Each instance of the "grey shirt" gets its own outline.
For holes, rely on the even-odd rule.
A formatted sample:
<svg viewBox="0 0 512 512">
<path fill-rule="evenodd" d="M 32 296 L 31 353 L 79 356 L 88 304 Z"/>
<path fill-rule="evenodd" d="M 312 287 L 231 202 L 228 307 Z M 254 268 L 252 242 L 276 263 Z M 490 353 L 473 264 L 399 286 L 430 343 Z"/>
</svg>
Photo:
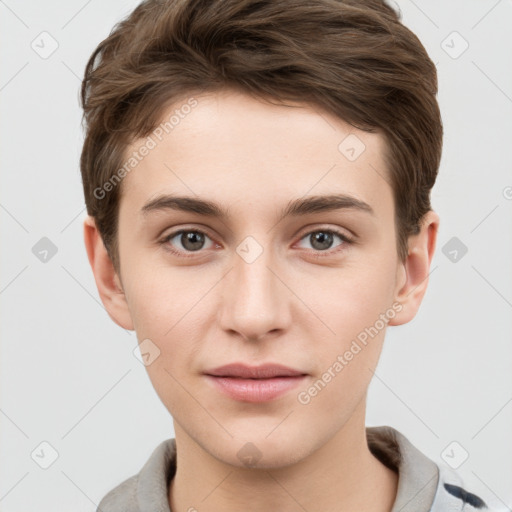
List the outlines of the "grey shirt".
<svg viewBox="0 0 512 512">
<path fill-rule="evenodd" d="M 498 510 L 490 507 L 482 497 L 470 492 L 465 488 L 459 475 L 448 467 L 438 465 L 413 446 L 407 438 L 394 428 L 388 426 L 366 427 L 369 450 L 385 465 L 399 473 L 397 495 L 391 512 L 465 512 Z M 98 512 L 171 512 L 168 500 L 168 488 L 176 470 L 176 442 L 173 438 L 164 441 L 157 446 L 139 473 L 127 479 L 109 492 L 101 501 L 97 509 Z"/>
</svg>

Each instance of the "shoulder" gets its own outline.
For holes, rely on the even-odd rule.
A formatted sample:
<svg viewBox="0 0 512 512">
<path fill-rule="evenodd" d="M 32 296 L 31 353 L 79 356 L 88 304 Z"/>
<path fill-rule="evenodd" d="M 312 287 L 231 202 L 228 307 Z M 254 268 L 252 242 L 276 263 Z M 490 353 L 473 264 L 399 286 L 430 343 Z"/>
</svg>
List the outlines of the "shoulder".
<svg viewBox="0 0 512 512">
<path fill-rule="evenodd" d="M 432 512 L 456 511 L 467 512 L 504 512 L 510 510 L 504 506 L 501 506 L 491 494 L 473 490 L 465 483 L 460 474 L 447 466 L 438 463 L 439 473 L 439 478 L 435 498 L 432 507 Z"/>
<path fill-rule="evenodd" d="M 460 473 L 443 463 L 437 463 L 420 451 L 404 434 L 389 426 L 366 427 L 368 445 L 373 454 L 387 466 L 397 471 L 399 475 L 398 488 L 393 512 L 420 512 L 511 512 L 490 493 L 473 490 L 465 484 Z"/>
<path fill-rule="evenodd" d="M 155 448 L 142 468 L 138 473 L 123 481 L 105 495 L 98 505 L 97 512 L 139 512 L 149 510 L 159 510 L 164 511 L 169 510 L 167 494 L 169 481 L 173 477 L 176 467 L 176 450 L 175 439 L 169 439 L 162 442 Z"/>
<path fill-rule="evenodd" d="M 138 474 L 125 480 L 120 484 L 106 494 L 100 502 L 97 509 L 98 512 L 139 512 L 139 508 L 137 502 L 136 494 L 138 478 Z"/>
</svg>

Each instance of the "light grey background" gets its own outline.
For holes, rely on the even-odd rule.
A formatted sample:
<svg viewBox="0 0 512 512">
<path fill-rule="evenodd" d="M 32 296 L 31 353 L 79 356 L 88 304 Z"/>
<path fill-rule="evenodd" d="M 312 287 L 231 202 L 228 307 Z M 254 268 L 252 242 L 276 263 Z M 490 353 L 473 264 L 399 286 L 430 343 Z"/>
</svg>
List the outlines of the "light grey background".
<svg viewBox="0 0 512 512">
<path fill-rule="evenodd" d="M 114 25 L 137 5 L 137 1 L 62 0 L 49 2 L 0 0 L 0 129 L 2 185 L 0 191 L 1 259 L 0 263 L 1 351 L 0 511 L 93 511 L 106 492 L 139 470 L 157 444 L 174 435 L 171 419 L 152 387 L 144 367 L 134 355 L 136 337 L 111 322 L 100 301 L 84 247 L 82 227 L 85 209 L 78 164 L 82 138 L 78 91 L 86 59 Z M 388 329 L 384 352 L 370 389 L 367 424 L 395 426 L 435 462 L 456 464 L 468 452 L 469 458 L 457 469 L 471 489 L 491 493 L 502 507 L 512 507 L 512 264 L 512 0 L 400 1 L 404 23 L 419 36 L 439 70 L 439 99 L 445 127 L 445 140 L 440 174 L 432 195 L 434 208 L 441 216 L 441 227 L 428 290 L 421 310 L 410 324 Z M 44 263 L 36 255 L 43 236 L 58 248 Z M 453 262 L 452 237 L 468 249 Z M 47 442 L 59 455 L 46 470 L 40 466 L 52 462 L 52 451 Z"/>
</svg>

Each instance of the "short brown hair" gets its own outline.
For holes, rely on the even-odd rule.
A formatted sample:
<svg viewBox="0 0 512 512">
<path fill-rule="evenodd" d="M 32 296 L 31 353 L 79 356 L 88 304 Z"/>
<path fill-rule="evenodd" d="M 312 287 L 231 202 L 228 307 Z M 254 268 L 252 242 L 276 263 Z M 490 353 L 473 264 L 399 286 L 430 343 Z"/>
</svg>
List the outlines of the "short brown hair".
<svg viewBox="0 0 512 512">
<path fill-rule="evenodd" d="M 119 205 L 122 186 L 115 186 L 102 198 L 97 191 L 112 178 L 122 165 L 128 144 L 151 133 L 159 123 L 165 107 L 193 94 L 231 88 L 263 98 L 298 101 L 320 107 L 355 127 L 370 132 L 380 131 L 386 139 L 386 163 L 394 197 L 398 255 L 403 262 L 407 254 L 407 238 L 419 231 L 422 218 L 431 209 L 430 192 L 435 182 L 441 158 L 443 129 L 437 99 L 437 70 L 418 38 L 400 22 L 401 15 L 380 0 L 146 0 L 114 28 L 108 37 L 98 45 L 87 63 L 81 93 L 86 133 L 80 163 L 87 213 L 94 217 L 105 246 L 116 269 L 120 270 L 117 234 Z"/>
</svg>

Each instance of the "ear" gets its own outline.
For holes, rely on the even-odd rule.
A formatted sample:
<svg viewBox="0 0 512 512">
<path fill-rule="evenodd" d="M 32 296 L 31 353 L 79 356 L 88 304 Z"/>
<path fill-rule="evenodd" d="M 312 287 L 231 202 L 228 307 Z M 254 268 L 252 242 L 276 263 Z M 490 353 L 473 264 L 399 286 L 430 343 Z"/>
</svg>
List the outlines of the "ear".
<svg viewBox="0 0 512 512">
<path fill-rule="evenodd" d="M 100 234 L 97 228 L 94 219 L 90 215 L 84 221 L 84 240 L 90 265 L 92 269 L 99 294 L 107 312 L 112 320 L 121 327 L 128 330 L 134 330 L 133 324 L 120 278 L 117 274 L 110 258 L 107 252 Z"/>
<path fill-rule="evenodd" d="M 431 262 L 435 251 L 439 224 L 439 215 L 431 210 L 423 218 L 420 232 L 408 238 L 408 254 L 404 263 L 400 262 L 397 274 L 397 285 L 395 293 L 395 301 L 402 305 L 402 309 L 389 321 L 388 325 L 399 325 L 407 323 L 414 318 L 420 306 L 427 288 Z"/>
</svg>

